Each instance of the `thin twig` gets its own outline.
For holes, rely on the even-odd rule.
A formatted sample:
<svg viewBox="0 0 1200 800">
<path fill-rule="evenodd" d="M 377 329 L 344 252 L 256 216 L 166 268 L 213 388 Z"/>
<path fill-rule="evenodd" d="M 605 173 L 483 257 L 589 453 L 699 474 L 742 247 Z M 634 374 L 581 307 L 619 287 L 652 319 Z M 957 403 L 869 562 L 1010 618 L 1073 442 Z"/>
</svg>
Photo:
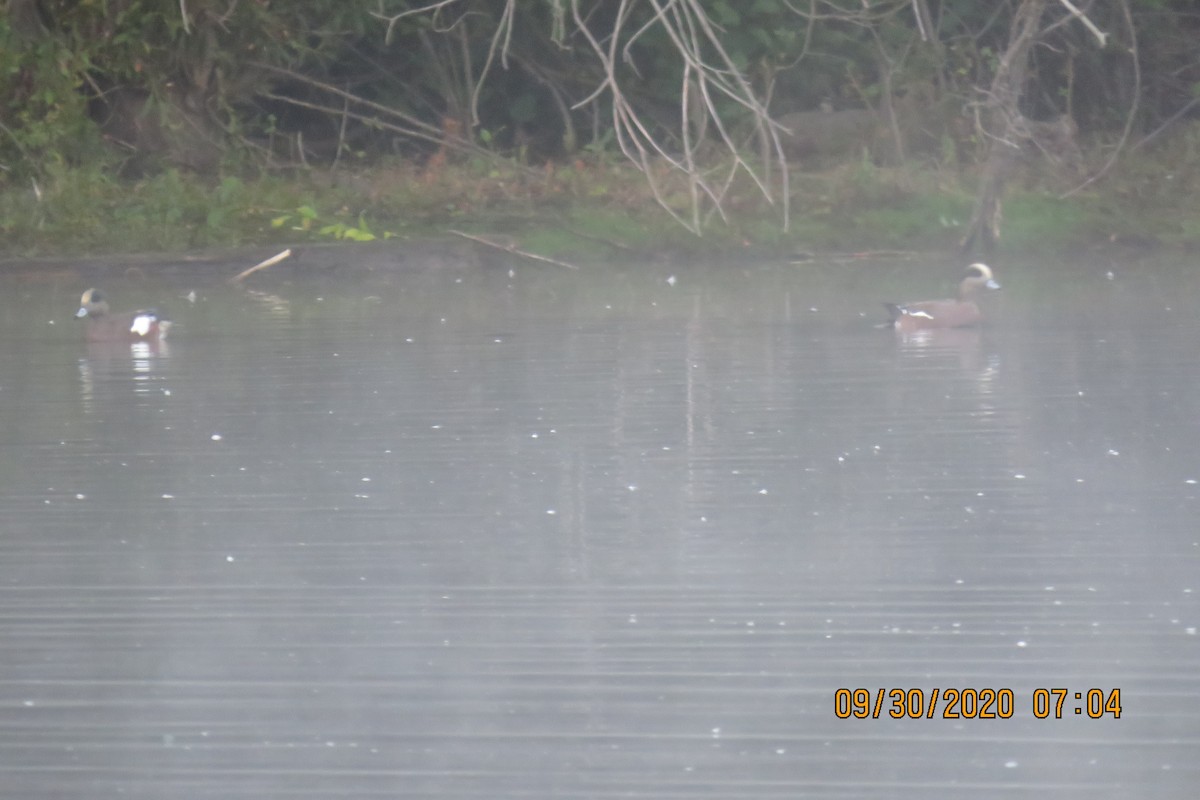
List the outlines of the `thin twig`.
<svg viewBox="0 0 1200 800">
<path fill-rule="evenodd" d="M 440 128 L 393 108 L 361 97 L 333 85 L 322 82 L 288 69 L 256 61 L 256 65 L 353 103 L 356 108 L 366 108 L 399 120 L 407 127 L 387 122 L 377 116 L 354 110 L 347 110 L 346 104 L 339 108 L 268 91 L 260 91 L 259 96 L 326 113 L 335 118 L 346 117 L 398 133 L 404 136 L 446 146 L 462 152 L 484 157 L 493 161 L 501 161 L 498 155 L 460 136 L 449 136 Z M 536 171 L 520 165 L 515 165 L 515 169 L 532 176 Z"/>
<path fill-rule="evenodd" d="M 395 15 L 388 15 L 376 12 L 368 12 L 372 16 L 378 19 L 387 21 L 387 29 L 385 35 L 385 44 L 391 45 L 394 29 L 397 23 L 403 18 L 411 15 L 424 13 L 428 11 L 440 11 L 441 9 L 458 1 L 459 0 L 439 0 L 439 2 L 435 2 L 423 7 L 407 10 Z"/>
<path fill-rule="evenodd" d="M 1191 110 L 1195 106 L 1200 104 L 1200 98 L 1196 98 L 1187 103 L 1154 130 L 1144 136 L 1129 148 L 1129 152 L 1133 152 L 1148 144 Z"/>
<path fill-rule="evenodd" d="M 518 256 L 559 266 L 578 271 L 578 266 L 559 260 L 518 249 L 515 245 L 508 245 L 496 242 L 480 236 L 473 235 L 449 228 L 447 232 L 486 246 L 492 248 Z"/>
<path fill-rule="evenodd" d="M 338 136 L 338 141 L 334 158 L 330 168 L 330 173 L 336 172 L 343 152 L 346 147 L 346 132 L 348 119 L 349 103 L 349 98 L 343 98 L 343 105 L 341 119 Z"/>
</svg>

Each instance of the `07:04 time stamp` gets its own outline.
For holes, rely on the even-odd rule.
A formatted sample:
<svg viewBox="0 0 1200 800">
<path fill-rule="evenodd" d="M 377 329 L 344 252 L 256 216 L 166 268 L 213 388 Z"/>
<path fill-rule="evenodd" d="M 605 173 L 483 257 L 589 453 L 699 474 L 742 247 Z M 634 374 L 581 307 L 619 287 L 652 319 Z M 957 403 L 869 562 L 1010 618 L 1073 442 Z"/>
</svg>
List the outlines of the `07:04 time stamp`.
<svg viewBox="0 0 1200 800">
<path fill-rule="evenodd" d="M 834 694 L 834 714 L 839 719 L 877 719 L 881 717 L 920 719 L 1009 719 L 1015 713 L 1015 694 L 1011 688 L 970 688 L 881 688 L 874 690 L 863 688 L 838 688 Z M 1074 715 L 1097 719 L 1108 716 L 1118 720 L 1121 715 L 1121 690 L 1092 688 L 1085 691 L 1074 691 L 1064 688 L 1035 688 L 1031 694 L 1030 706 L 1033 716 L 1038 719 L 1057 719 Z"/>
</svg>

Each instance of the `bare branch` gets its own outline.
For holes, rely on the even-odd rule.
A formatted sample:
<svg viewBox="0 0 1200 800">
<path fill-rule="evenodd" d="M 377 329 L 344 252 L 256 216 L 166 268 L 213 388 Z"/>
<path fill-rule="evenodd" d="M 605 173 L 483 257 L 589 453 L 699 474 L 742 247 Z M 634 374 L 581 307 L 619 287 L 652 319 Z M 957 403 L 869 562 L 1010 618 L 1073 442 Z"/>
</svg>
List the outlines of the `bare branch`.
<svg viewBox="0 0 1200 800">
<path fill-rule="evenodd" d="M 1058 0 L 1073 16 L 1081 21 L 1084 25 L 1097 39 L 1100 47 L 1105 48 L 1108 34 L 1103 32 L 1081 11 L 1069 0 Z"/>
<path fill-rule="evenodd" d="M 374 17 L 387 22 L 387 27 L 385 35 L 385 43 L 390 44 L 396 24 L 403 18 L 431 11 L 438 11 L 455 3 L 460 0 L 441 0 L 419 8 L 411 9 L 392 15 L 384 14 L 381 0 L 379 12 L 368 12 Z"/>
<path fill-rule="evenodd" d="M 1134 89 L 1124 128 L 1121 137 L 1106 163 L 1099 170 L 1078 186 L 1059 196 L 1064 199 L 1074 194 L 1103 177 L 1116 163 L 1132 131 L 1141 97 L 1141 74 L 1138 53 L 1137 32 L 1127 0 L 1119 0 L 1130 38 L 1129 52 L 1134 76 Z"/>
<path fill-rule="evenodd" d="M 512 28 L 515 0 L 506 0 L 505 6 L 500 19 L 499 24 L 491 40 L 486 60 L 477 80 L 475 80 L 471 96 L 471 124 L 479 124 L 478 104 L 481 91 L 494 62 L 497 52 L 499 52 L 502 66 L 508 68 L 507 55 L 511 40 Z"/>
<path fill-rule="evenodd" d="M 610 17 L 586 17 L 581 0 L 569 0 L 570 18 L 587 51 L 599 66 L 599 83 L 587 94 L 569 105 L 570 111 L 592 104 L 607 94 L 615 140 L 622 154 L 645 175 L 655 200 L 685 227 L 699 235 L 706 217 L 725 214 L 724 204 L 736 176 L 745 174 L 770 203 L 780 202 L 786 230 L 789 210 L 787 167 L 777 125 L 769 118 L 767 107 L 722 44 L 722 34 L 709 17 L 702 0 L 620 0 L 609 7 Z M 638 74 L 633 50 L 651 34 L 666 36 L 682 66 L 678 125 L 666 133 L 642 111 L 625 85 L 630 72 Z M 463 72 L 459 85 L 469 84 L 469 114 L 474 121 L 484 88 L 497 63 L 507 69 L 510 56 L 524 63 L 517 53 L 510 53 L 518 9 L 517 0 L 506 0 L 493 21 L 487 53 L 477 71 L 470 65 L 470 53 L 464 50 L 458 61 Z M 763 154 L 771 153 L 771 159 L 762 165 L 746 158 L 721 113 L 725 103 L 733 103 L 749 112 Z M 443 131 L 356 98 L 344 114 L 356 119 L 355 106 L 397 118 L 404 129 L 419 132 L 421 138 L 440 141 Z M 373 16 L 387 22 L 389 38 L 399 20 L 416 15 L 436 16 L 456 6 L 457 0 L 439 0 L 394 14 L 386 14 L 383 4 Z M 561 44 L 566 34 L 566 0 L 552 0 L 552 40 Z M 727 169 L 716 183 L 708 171 L 713 160 L 705 148 L 716 140 L 727 158 Z M 669 182 L 680 178 L 686 185 L 688 211 L 683 211 Z M 653 11 L 634 28 L 634 12 L 646 1 Z M 551 91 L 569 123 L 568 102 L 553 85 Z M 910 0 L 889 0 L 888 8 L 906 8 Z M 321 89 L 343 98 L 337 88 L 322 84 Z M 597 19 L 604 18 L 605 30 L 596 30 Z M 465 11 L 456 24 L 475 12 Z"/>
<path fill-rule="evenodd" d="M 520 249 L 513 243 L 499 241 L 482 236 L 469 234 L 458 230 L 448 229 L 448 233 L 459 236 L 482 245 L 525 258 L 564 267 L 573 270 L 579 270 L 578 266 L 570 263 Z"/>
</svg>

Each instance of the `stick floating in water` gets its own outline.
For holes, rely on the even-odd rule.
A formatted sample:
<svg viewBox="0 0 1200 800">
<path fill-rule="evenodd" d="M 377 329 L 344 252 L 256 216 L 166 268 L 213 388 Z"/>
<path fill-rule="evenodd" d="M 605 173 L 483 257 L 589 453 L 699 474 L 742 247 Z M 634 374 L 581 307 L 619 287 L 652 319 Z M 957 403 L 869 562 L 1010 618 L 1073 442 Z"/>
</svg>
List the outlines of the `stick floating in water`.
<svg viewBox="0 0 1200 800">
<path fill-rule="evenodd" d="M 482 236 L 474 235 L 448 228 L 448 233 L 456 235 L 485 246 L 525 258 L 552 264 L 574 270 L 579 270 L 578 266 L 570 263 L 534 253 L 518 249 L 515 245 L 492 240 Z"/>
<path fill-rule="evenodd" d="M 286 259 L 292 255 L 291 249 L 289 248 L 247 269 L 235 276 L 229 279 L 229 283 L 238 283 L 248 276 L 260 270 L 265 269 Z"/>
</svg>

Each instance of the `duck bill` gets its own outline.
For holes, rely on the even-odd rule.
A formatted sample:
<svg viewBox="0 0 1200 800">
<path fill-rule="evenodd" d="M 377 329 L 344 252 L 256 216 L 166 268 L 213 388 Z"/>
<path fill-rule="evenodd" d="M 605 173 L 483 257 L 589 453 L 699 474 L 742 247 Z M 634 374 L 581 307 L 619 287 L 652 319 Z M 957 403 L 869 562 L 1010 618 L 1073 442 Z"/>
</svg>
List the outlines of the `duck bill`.
<svg viewBox="0 0 1200 800">
<path fill-rule="evenodd" d="M 992 290 L 997 290 L 1001 288 L 1000 284 L 994 279 L 989 279 L 985 285 L 987 289 Z"/>
<path fill-rule="evenodd" d="M 88 310 L 82 306 L 74 315 L 76 319 L 85 318 L 88 314 Z"/>
</svg>

